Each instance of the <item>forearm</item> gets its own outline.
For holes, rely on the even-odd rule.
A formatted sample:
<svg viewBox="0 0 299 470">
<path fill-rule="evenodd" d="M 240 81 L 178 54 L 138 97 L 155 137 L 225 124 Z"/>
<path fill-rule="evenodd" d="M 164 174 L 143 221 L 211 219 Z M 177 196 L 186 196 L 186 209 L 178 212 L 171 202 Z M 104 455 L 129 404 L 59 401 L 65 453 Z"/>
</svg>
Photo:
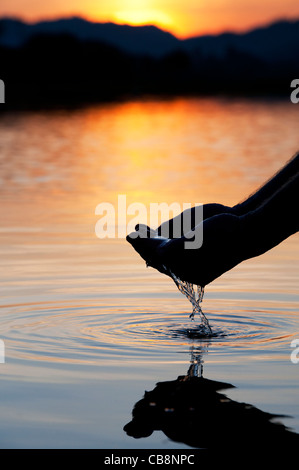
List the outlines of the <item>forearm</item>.
<svg viewBox="0 0 299 470">
<path fill-rule="evenodd" d="M 261 206 L 268 200 L 274 196 L 276 192 L 281 190 L 282 187 L 295 177 L 299 175 L 299 153 L 297 153 L 288 163 L 267 182 L 263 186 L 241 203 L 233 207 L 234 213 L 241 216 L 251 211 L 257 210 Z"/>
<path fill-rule="evenodd" d="M 250 212 L 245 215 L 240 217 L 246 242 L 246 246 L 244 247 L 245 255 L 244 259 L 259 255 L 271 249 L 276 246 L 299 230 L 299 175 L 296 175 L 260 207 L 256 210 Z"/>
</svg>

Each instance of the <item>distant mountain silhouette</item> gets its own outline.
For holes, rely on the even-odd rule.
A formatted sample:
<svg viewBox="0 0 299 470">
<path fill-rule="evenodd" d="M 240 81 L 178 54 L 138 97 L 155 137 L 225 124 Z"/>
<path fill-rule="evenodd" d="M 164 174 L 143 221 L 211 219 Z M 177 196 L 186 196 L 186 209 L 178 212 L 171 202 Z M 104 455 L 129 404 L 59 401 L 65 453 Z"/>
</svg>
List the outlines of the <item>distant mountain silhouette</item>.
<svg viewBox="0 0 299 470">
<path fill-rule="evenodd" d="M 257 28 L 245 33 L 225 33 L 218 35 L 199 36 L 184 40 L 180 40 L 168 32 L 163 31 L 155 26 L 136 26 L 120 25 L 112 23 L 94 23 L 78 17 L 48 21 L 43 21 L 32 24 L 25 23 L 20 20 L 9 18 L 0 19 L 0 46 L 11 47 L 21 47 L 33 36 L 42 34 L 53 35 L 71 35 L 81 41 L 91 41 L 102 42 L 116 47 L 129 54 L 148 55 L 154 57 L 162 57 L 178 50 L 189 53 L 194 56 L 198 51 L 203 57 L 223 58 L 231 48 L 255 57 L 264 61 L 293 60 L 298 59 L 299 35 L 299 21 L 281 21 L 262 27 Z"/>
<path fill-rule="evenodd" d="M 215 36 L 206 36 L 191 38 L 184 41 L 184 49 L 193 53 L 197 50 L 204 56 L 222 58 L 226 55 L 228 50 L 233 48 L 240 52 L 245 53 L 267 62 L 275 62 L 281 60 L 298 60 L 299 34 L 299 20 L 295 21 L 280 21 L 267 26 L 261 27 L 242 34 L 226 33 Z"/>
<path fill-rule="evenodd" d="M 28 24 L 18 20 L 8 18 L 0 20 L 0 45 L 8 47 L 21 47 L 30 39 L 34 36 L 42 34 L 57 35 L 67 34 L 72 36 L 81 41 L 89 41 L 102 42 L 119 48 L 125 52 L 132 54 L 138 54 L 143 55 L 148 54 L 155 57 L 160 57 L 171 52 L 179 47 L 180 41 L 171 34 L 160 29 L 154 26 L 138 26 L 120 25 L 112 23 L 94 23 L 78 17 L 61 19 L 50 21 L 44 21 L 33 24 Z"/>
<path fill-rule="evenodd" d="M 217 93 L 236 94 L 281 94 L 289 97 L 291 80 L 299 77 L 299 21 L 282 21 L 243 34 L 227 33 L 214 36 L 204 36 L 180 40 L 171 34 L 153 26 L 134 27 L 109 23 L 92 23 L 80 18 L 72 18 L 28 24 L 16 19 L 4 18 L 0 20 L 0 47 L 1 79 L 5 81 L 7 106 L 77 105 L 81 103 L 152 94 L 168 95 L 213 94 Z"/>
</svg>

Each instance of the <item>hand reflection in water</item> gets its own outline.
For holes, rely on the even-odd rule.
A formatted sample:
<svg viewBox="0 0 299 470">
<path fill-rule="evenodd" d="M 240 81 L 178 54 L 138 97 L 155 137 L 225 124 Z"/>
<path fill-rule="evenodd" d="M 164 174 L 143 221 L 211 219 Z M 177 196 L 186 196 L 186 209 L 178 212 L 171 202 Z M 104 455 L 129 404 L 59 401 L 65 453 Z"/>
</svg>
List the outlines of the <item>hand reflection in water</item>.
<svg viewBox="0 0 299 470">
<path fill-rule="evenodd" d="M 249 404 L 235 401 L 230 398 L 221 391 L 235 387 L 230 384 L 207 379 L 202 376 L 202 349 L 192 352 L 191 364 L 187 374 L 171 381 L 159 382 L 152 391 L 146 391 L 143 398 L 135 404 L 132 414 L 133 418 L 123 429 L 127 434 L 135 438 L 144 438 L 149 436 L 156 430 L 161 430 L 170 439 L 176 442 L 183 443 L 195 448 L 203 448 L 209 450 L 224 449 L 228 450 L 239 449 L 255 452 L 269 451 L 282 452 L 298 449 L 299 441 L 299 436 L 280 423 L 272 421 L 280 416 L 265 412 Z"/>
</svg>

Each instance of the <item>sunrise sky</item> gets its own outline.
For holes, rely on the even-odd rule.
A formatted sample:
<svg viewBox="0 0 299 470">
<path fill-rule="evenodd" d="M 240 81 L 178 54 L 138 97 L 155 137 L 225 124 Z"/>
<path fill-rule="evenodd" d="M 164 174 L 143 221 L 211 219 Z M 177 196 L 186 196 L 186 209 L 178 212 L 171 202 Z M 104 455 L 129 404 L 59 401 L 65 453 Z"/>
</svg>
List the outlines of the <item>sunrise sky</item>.
<svg viewBox="0 0 299 470">
<path fill-rule="evenodd" d="M 209 33 L 217 33 L 228 30 L 235 31 L 243 31 L 259 25 L 267 24 L 275 20 L 284 18 L 291 19 L 299 18 L 299 0 L 109 0 L 105 1 L 93 0 L 52 0 L 48 2 L 40 0 L 1 0 L 0 9 L 0 16 L 9 16 L 20 17 L 28 21 L 34 21 L 42 19 L 51 19 L 63 16 L 81 16 L 89 20 L 103 22 L 109 21 L 134 25 L 153 24 L 171 32 L 179 37 L 185 37 Z"/>
</svg>

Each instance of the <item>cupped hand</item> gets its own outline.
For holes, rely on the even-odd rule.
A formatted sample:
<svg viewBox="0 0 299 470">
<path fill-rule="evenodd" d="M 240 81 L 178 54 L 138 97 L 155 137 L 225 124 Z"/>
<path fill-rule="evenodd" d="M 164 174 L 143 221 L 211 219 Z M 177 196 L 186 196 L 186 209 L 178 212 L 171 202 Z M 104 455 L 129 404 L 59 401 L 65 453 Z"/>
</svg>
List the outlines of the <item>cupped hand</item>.
<svg viewBox="0 0 299 470">
<path fill-rule="evenodd" d="M 190 242 L 190 234 L 179 238 L 166 238 L 159 236 L 158 232 L 143 225 L 136 226 L 137 231 L 127 236 L 127 240 L 146 262 L 148 266 L 152 266 L 162 273 L 171 276 L 171 272 L 183 280 L 203 287 L 232 268 L 243 260 L 248 242 L 244 221 L 244 217 L 228 213 L 224 210 L 219 213 L 205 218 L 194 230 L 195 232 L 201 230 L 203 234 L 203 242 L 201 247 L 192 250 Z"/>
</svg>

